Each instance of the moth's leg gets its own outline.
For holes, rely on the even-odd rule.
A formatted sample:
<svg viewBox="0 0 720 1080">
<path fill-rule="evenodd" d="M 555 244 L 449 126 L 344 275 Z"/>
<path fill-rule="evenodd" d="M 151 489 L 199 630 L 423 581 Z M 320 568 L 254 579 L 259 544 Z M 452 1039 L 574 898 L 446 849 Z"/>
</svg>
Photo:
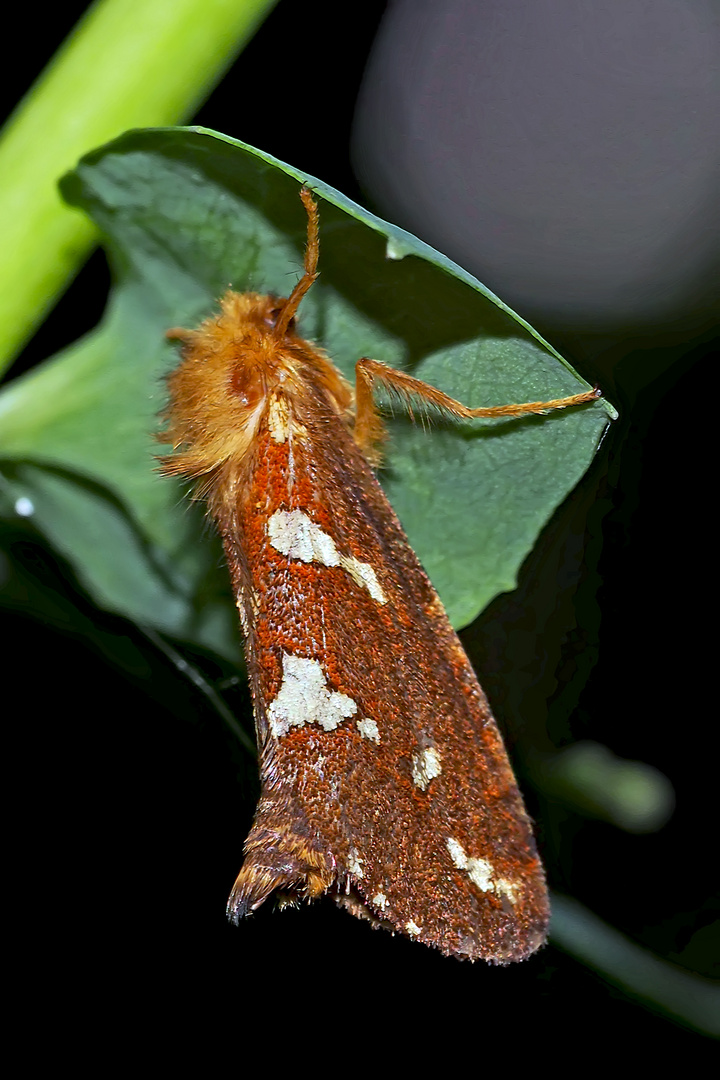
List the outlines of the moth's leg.
<svg viewBox="0 0 720 1080">
<path fill-rule="evenodd" d="M 412 415 L 413 400 L 426 403 L 444 414 L 458 419 L 514 417 L 530 414 L 543 414 L 553 410 L 575 406 L 594 401 L 602 395 L 599 388 L 553 400 L 475 408 L 469 408 L 434 387 L 406 373 L 390 367 L 379 361 L 362 357 L 356 364 L 356 416 L 354 432 L 355 440 L 372 461 L 378 457 L 378 444 L 383 438 L 383 427 L 373 395 L 373 388 L 376 383 L 383 385 L 399 396 Z"/>
</svg>

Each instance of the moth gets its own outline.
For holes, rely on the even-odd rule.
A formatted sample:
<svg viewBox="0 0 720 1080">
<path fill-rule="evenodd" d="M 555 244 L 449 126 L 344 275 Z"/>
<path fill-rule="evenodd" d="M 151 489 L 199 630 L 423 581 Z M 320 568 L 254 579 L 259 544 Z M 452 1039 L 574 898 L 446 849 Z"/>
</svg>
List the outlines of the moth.
<svg viewBox="0 0 720 1080">
<path fill-rule="evenodd" d="M 233 921 L 254 912 L 273 892 L 312 899 L 328 893 L 351 913 L 457 957 L 502 964 L 526 958 L 544 942 L 549 918 L 548 892 L 531 829 L 491 708 L 439 600 L 375 476 L 385 431 L 372 395 L 379 383 L 408 403 L 419 402 L 453 418 L 512 417 L 584 404 L 599 396 L 594 390 L 550 401 L 471 409 L 408 374 L 369 358 L 358 359 L 354 391 L 322 349 L 302 338 L 294 323 L 301 301 L 317 277 L 319 234 L 317 206 L 308 188 L 299 192 L 308 217 L 304 273 L 288 298 L 227 291 L 217 313 L 192 330 L 172 329 L 167 335 L 181 343 L 182 362 L 170 376 L 165 438 L 175 449 L 162 463 L 164 473 L 195 479 L 223 540 L 244 635 L 259 750 L 261 794 L 242 865 L 227 905 Z"/>
</svg>

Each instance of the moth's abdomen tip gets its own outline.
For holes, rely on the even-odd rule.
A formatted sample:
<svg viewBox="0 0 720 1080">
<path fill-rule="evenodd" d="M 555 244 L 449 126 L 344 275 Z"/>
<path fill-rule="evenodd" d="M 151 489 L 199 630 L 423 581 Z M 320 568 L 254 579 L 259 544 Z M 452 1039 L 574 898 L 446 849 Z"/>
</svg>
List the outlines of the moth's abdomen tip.
<svg viewBox="0 0 720 1080">
<path fill-rule="evenodd" d="M 313 899 L 323 894 L 333 885 L 337 875 L 333 858 L 308 846 L 306 839 L 285 828 L 274 828 L 271 822 L 273 808 L 262 803 L 246 845 L 246 857 L 228 901 L 227 912 L 229 919 L 236 924 L 244 917 L 253 913 L 276 891 L 294 894 L 302 898 Z"/>
<path fill-rule="evenodd" d="M 236 898 L 232 893 L 229 899 L 226 908 L 226 913 L 228 920 L 238 927 L 241 920 L 253 912 L 245 900 Z"/>
<path fill-rule="evenodd" d="M 227 914 L 229 919 L 237 925 L 241 919 L 253 913 L 265 902 L 275 889 L 289 884 L 288 876 L 271 867 L 254 865 L 251 856 L 245 862 L 235 882 L 227 904 Z"/>
</svg>

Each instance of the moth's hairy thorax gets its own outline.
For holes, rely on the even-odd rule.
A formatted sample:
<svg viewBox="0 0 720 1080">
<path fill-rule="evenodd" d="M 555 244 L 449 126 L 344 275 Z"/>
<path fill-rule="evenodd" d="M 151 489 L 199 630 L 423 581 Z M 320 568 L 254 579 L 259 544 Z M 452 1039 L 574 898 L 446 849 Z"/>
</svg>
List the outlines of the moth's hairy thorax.
<svg viewBox="0 0 720 1080">
<path fill-rule="evenodd" d="M 174 455 L 164 461 L 165 472 L 204 479 L 199 492 L 205 495 L 243 483 L 261 429 L 268 426 L 278 442 L 296 431 L 311 431 L 328 409 L 349 426 L 352 422 L 353 391 L 322 350 L 296 335 L 293 322 L 281 336 L 276 333 L 276 323 L 286 301 L 254 293 L 239 294 L 230 291 L 222 298 L 220 314 L 205 320 L 195 331 L 171 331 L 182 343 L 182 363 L 169 377 L 170 402 L 164 436 L 177 449 Z"/>
</svg>

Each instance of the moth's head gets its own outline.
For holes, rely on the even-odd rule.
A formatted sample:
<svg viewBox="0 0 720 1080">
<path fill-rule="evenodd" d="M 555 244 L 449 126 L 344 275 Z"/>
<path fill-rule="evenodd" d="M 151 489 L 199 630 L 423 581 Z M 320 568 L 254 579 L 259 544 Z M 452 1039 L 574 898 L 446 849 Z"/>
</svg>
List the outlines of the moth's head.
<svg viewBox="0 0 720 1080">
<path fill-rule="evenodd" d="M 298 303 L 296 289 L 288 300 L 269 295 L 227 292 L 220 302 L 220 312 L 202 322 L 196 330 L 172 329 L 166 336 L 181 343 L 182 361 L 168 377 L 169 402 L 164 414 L 166 425 L 160 439 L 173 445 L 175 452 L 161 460 L 165 473 L 191 477 L 214 476 L 228 463 L 241 468 L 269 405 L 279 394 L 301 418 L 308 403 L 317 402 L 318 392 L 343 418 L 351 406 L 352 392 L 341 375 L 322 351 L 296 334 L 292 315 Z"/>
<path fill-rule="evenodd" d="M 254 348 L 262 337 L 269 335 L 273 340 L 277 339 L 276 331 L 288 303 L 288 299 L 269 294 L 247 293 L 236 293 L 229 290 L 221 300 L 221 316 L 208 321 L 215 324 L 222 330 L 232 336 L 235 342 L 241 342 L 246 347 Z M 290 337 L 295 336 L 295 320 L 293 316 L 284 331 Z"/>
<path fill-rule="evenodd" d="M 220 302 L 220 313 L 207 319 L 195 330 L 172 329 L 167 336 L 182 343 L 182 360 L 168 378 L 169 404 L 165 411 L 166 427 L 161 438 L 173 444 L 177 453 L 163 460 L 163 471 L 191 476 L 198 476 L 213 472 L 230 458 L 241 459 L 248 450 L 270 392 L 282 377 L 282 351 L 273 333 L 284 307 L 284 301 L 268 295 L 227 292 Z"/>
<path fill-rule="evenodd" d="M 280 325 L 280 321 L 289 302 L 288 298 L 277 297 L 270 295 L 256 297 L 261 302 L 260 315 L 266 330 L 273 332 L 273 336 L 278 337 L 275 333 Z M 282 333 L 289 338 L 296 336 L 296 321 L 293 315 L 282 328 Z"/>
</svg>

